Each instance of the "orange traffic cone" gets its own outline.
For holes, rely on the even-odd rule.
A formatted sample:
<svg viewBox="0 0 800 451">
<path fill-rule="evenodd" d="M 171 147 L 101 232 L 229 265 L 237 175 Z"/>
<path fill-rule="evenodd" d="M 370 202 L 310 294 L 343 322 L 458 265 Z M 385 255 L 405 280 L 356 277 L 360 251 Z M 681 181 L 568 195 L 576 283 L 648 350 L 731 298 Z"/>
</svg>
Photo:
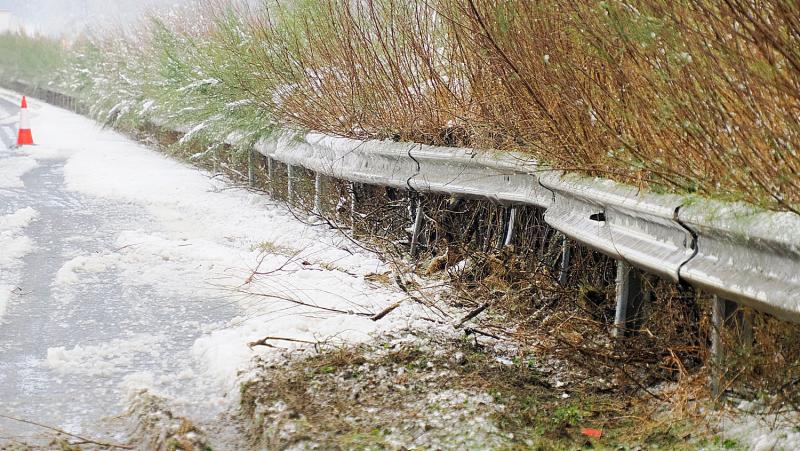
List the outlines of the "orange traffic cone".
<svg viewBox="0 0 800 451">
<path fill-rule="evenodd" d="M 29 145 L 34 145 L 32 134 L 30 126 L 30 121 L 28 115 L 28 110 L 27 101 L 25 96 L 23 96 L 21 106 L 20 115 L 20 119 L 18 137 L 18 146 Z"/>
</svg>

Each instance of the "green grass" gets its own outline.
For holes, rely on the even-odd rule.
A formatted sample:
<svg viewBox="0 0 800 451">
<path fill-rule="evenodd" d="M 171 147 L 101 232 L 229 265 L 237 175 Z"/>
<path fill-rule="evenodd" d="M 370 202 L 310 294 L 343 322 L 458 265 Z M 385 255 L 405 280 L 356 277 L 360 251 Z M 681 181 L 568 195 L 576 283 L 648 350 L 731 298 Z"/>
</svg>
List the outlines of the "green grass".
<svg viewBox="0 0 800 451">
<path fill-rule="evenodd" d="M 14 33 L 0 34 L 0 79 L 11 80 L 19 80 L 34 84 L 45 85 L 56 82 L 66 76 L 64 73 L 70 53 L 59 40 L 43 37 L 37 37 Z"/>
</svg>

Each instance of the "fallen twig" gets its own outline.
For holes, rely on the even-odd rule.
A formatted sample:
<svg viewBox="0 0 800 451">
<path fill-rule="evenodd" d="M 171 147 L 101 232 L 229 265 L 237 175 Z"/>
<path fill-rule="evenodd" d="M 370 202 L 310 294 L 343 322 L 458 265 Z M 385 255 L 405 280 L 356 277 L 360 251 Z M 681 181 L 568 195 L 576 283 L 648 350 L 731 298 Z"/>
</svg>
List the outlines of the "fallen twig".
<svg viewBox="0 0 800 451">
<path fill-rule="evenodd" d="M 0 418 L 2 418 L 31 425 L 38 427 L 81 440 L 83 444 L 91 444 L 109 448 L 128 449 L 134 449 L 134 447 L 129 445 L 124 445 L 107 442 L 98 441 L 74 434 L 65 431 L 54 427 L 45 425 L 34 421 L 14 417 L 2 414 L 0 414 Z"/>
<path fill-rule="evenodd" d="M 411 293 L 411 291 L 405 282 L 402 278 L 401 274 L 398 270 L 394 270 L 394 279 L 397 286 L 415 302 L 425 306 L 432 310 L 435 310 L 443 316 L 448 316 L 442 309 L 437 306 L 433 302 L 429 302 Z M 395 264 L 396 268 L 397 266 L 396 262 Z"/>
<path fill-rule="evenodd" d="M 455 327 L 456 329 L 460 328 L 467 322 L 473 319 L 479 315 L 487 309 L 491 305 L 488 303 L 486 303 L 473 310 L 460 321 Z"/>
<path fill-rule="evenodd" d="M 390 313 L 396 309 L 400 307 L 403 301 L 401 300 L 391 305 L 371 318 L 374 321 L 378 321 L 382 319 Z"/>
<path fill-rule="evenodd" d="M 114 253 L 116 253 L 120 251 L 125 249 L 143 244 L 145 243 L 143 242 L 139 243 L 134 243 L 130 244 L 117 248 L 112 251 Z"/>
<path fill-rule="evenodd" d="M 304 340 L 288 338 L 274 337 L 269 336 L 261 339 L 257 341 L 249 343 L 248 346 L 251 348 L 258 346 L 263 346 L 271 348 L 275 348 L 276 347 L 268 343 L 269 340 L 278 341 L 282 341 L 298 343 L 306 344 L 319 345 L 319 342 L 315 342 Z"/>
<path fill-rule="evenodd" d="M 498 340 L 502 340 L 502 337 L 474 328 L 465 328 L 464 330 L 466 335 L 479 335 L 491 338 Z"/>
<path fill-rule="evenodd" d="M 233 291 L 251 296 L 275 299 L 287 302 L 301 306 L 320 310 L 333 313 L 365 317 L 372 317 L 376 314 L 368 312 L 361 312 L 349 311 L 316 305 L 305 302 L 285 296 L 263 293 L 257 293 L 241 289 L 237 289 Z"/>
</svg>

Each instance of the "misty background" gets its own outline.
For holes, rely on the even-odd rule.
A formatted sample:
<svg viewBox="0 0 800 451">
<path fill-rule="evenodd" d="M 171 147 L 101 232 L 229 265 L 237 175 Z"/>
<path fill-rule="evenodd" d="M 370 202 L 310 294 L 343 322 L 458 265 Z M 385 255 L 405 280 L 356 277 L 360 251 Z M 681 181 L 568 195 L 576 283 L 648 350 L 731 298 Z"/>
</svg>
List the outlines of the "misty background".
<svg viewBox="0 0 800 451">
<path fill-rule="evenodd" d="M 28 34 L 43 34 L 55 37 L 69 37 L 77 35 L 89 28 L 107 29 L 134 23 L 150 11 L 163 11 L 172 9 L 177 6 L 200 7 L 201 0 L 0 0 L 0 10 L 10 11 L 12 27 L 25 30 Z"/>
</svg>

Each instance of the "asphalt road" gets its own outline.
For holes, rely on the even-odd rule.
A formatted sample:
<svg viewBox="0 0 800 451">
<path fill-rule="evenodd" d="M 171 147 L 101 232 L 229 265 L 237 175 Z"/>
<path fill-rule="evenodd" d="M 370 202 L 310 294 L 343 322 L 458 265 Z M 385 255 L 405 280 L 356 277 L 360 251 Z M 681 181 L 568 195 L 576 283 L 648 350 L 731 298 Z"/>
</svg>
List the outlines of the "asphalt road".
<svg viewBox="0 0 800 451">
<path fill-rule="evenodd" d="M 0 140 L 3 148 L 10 148 L 16 143 L 16 139 L 15 139 L 17 131 L 16 126 L 11 122 L 7 122 L 3 119 L 9 119 L 18 114 L 18 106 L 7 100 L 0 97 Z"/>
<path fill-rule="evenodd" d="M 15 441 L 46 444 L 53 436 L 47 429 L 7 418 L 12 417 L 105 440 L 124 440 L 126 423 L 113 417 L 123 412 L 126 406 L 125 379 L 148 378 L 160 382 L 160 388 L 178 398 L 203 400 L 203 390 L 174 375 L 193 372 L 193 363 L 188 351 L 204 327 L 228 320 L 236 314 L 234 306 L 221 305 L 214 299 L 187 299 L 150 287 L 125 284 L 120 270 L 109 268 L 66 288 L 55 283 L 56 273 L 69 261 L 77 256 L 108 252 L 120 232 L 128 230 L 151 230 L 158 225 L 139 205 L 128 203 L 118 203 L 71 192 L 65 188 L 63 159 L 41 159 L 36 168 L 23 175 L 24 188 L 0 188 L 0 217 L 27 207 L 35 209 L 39 216 L 23 232 L 33 241 L 34 249 L 24 258 L 22 271 L 17 269 L 19 284 L 0 323 L 0 448 Z M 16 132 L 16 125 L 0 125 L 0 169 L 4 159 L 21 156 L 9 147 Z M 0 119 L 17 113 L 19 107 L 0 99 Z M 65 351 L 67 359 L 58 358 Z"/>
</svg>

